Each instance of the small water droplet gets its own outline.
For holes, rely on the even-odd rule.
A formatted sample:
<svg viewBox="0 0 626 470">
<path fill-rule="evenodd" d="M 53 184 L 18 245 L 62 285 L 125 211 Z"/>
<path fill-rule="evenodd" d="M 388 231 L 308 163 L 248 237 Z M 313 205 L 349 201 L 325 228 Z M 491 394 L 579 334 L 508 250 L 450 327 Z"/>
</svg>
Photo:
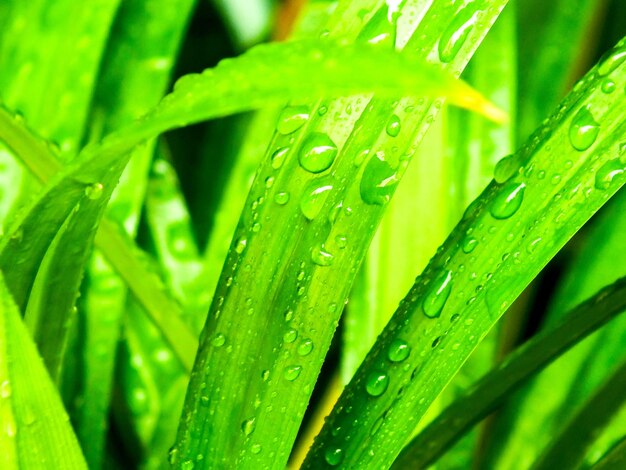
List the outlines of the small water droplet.
<svg viewBox="0 0 626 470">
<path fill-rule="evenodd" d="M 243 253 L 246 247 L 247 243 L 247 239 L 244 237 L 240 237 L 236 242 L 235 247 L 235 251 L 239 254 Z"/>
<path fill-rule="evenodd" d="M 298 331 L 292 328 L 287 330 L 287 332 L 283 335 L 283 339 L 285 343 L 291 343 L 295 341 L 298 335 Z"/>
<path fill-rule="evenodd" d="M 307 136 L 301 146 L 299 153 L 299 162 L 303 169 L 312 173 L 319 173 L 328 169 L 332 164 L 338 152 L 337 147 L 327 134 L 317 132 L 313 132 Z"/>
<path fill-rule="evenodd" d="M 224 345 L 226 341 L 226 339 L 224 335 L 220 333 L 218 333 L 213 339 L 211 343 L 212 343 L 212 345 L 216 347 L 220 347 Z"/>
<path fill-rule="evenodd" d="M 367 392 L 370 396 L 377 397 L 383 394 L 387 390 L 389 383 L 389 378 L 387 374 L 381 371 L 377 371 L 370 373 L 366 381 L 366 385 L 365 387 Z"/>
<path fill-rule="evenodd" d="M 256 425 L 256 420 L 253 416 L 253 418 L 247 419 L 242 423 L 241 428 L 245 436 L 248 436 L 254 432 Z"/>
<path fill-rule="evenodd" d="M 401 130 L 401 123 L 400 119 L 397 115 L 393 114 L 387 122 L 386 131 L 387 134 L 392 137 L 397 137 L 399 134 Z"/>
<path fill-rule="evenodd" d="M 614 81 L 610 79 L 604 79 L 601 85 L 601 90 L 606 94 L 610 94 L 614 92 L 616 88 L 616 85 Z"/>
<path fill-rule="evenodd" d="M 597 138 L 599 131 L 599 125 L 594 118 L 589 109 L 589 106 L 580 108 L 572 120 L 569 130 L 569 139 L 571 144 L 576 150 L 581 151 L 586 150 L 593 145 Z"/>
<path fill-rule="evenodd" d="M 494 179 L 498 184 L 502 184 L 511 178 L 519 169 L 520 165 L 516 158 L 512 155 L 508 155 L 497 162 L 497 163 L 494 169 Z"/>
<path fill-rule="evenodd" d="M 251 446 L 251 453 L 257 455 L 255 454 L 259 454 L 262 450 L 262 446 L 259 444 L 255 444 Z"/>
<path fill-rule="evenodd" d="M 333 186 L 328 184 L 320 186 L 316 183 L 312 188 L 308 189 L 304 192 L 300 201 L 300 208 L 303 214 L 307 219 L 312 220 L 319 214 L 330 192 L 333 188 Z"/>
<path fill-rule="evenodd" d="M 302 370 L 302 366 L 298 365 L 293 365 L 287 367 L 284 372 L 284 378 L 289 381 L 293 381 L 297 379 L 299 376 Z"/>
<path fill-rule="evenodd" d="M 273 169 L 278 169 L 282 166 L 287 155 L 289 151 L 289 147 L 281 147 L 274 152 L 271 157 L 271 164 Z"/>
<path fill-rule="evenodd" d="M 390 361 L 395 362 L 401 362 L 408 358 L 410 354 L 411 349 L 407 342 L 401 339 L 395 338 L 391 343 L 388 350 L 387 356 Z"/>
<path fill-rule="evenodd" d="M 332 447 L 325 450 L 324 455 L 325 460 L 328 465 L 335 466 L 339 465 L 343 459 L 343 450 L 338 447 Z"/>
<path fill-rule="evenodd" d="M 88 185 L 85 189 L 85 194 L 88 199 L 93 200 L 97 200 L 101 197 L 103 193 L 104 187 L 102 183 L 93 183 L 95 184 Z"/>
<path fill-rule="evenodd" d="M 539 237 L 529 243 L 527 247 L 527 252 L 530 254 L 532 254 L 536 249 L 539 244 L 539 243 L 543 240 Z"/>
<path fill-rule="evenodd" d="M 384 205 L 389 201 L 399 180 L 398 179 L 395 171 L 384 158 L 383 154 L 379 152 L 369 160 L 362 174 L 360 184 L 360 192 L 362 200 L 367 204 L 374 205 Z"/>
<path fill-rule="evenodd" d="M 329 252 L 325 248 L 323 244 L 317 246 L 312 249 L 311 253 L 312 261 L 316 264 L 323 267 L 328 266 L 332 264 L 334 260 L 334 256 Z"/>
<path fill-rule="evenodd" d="M 290 309 L 286 311 L 284 315 L 284 320 L 288 322 L 288 321 L 292 320 L 294 312 L 292 312 L 294 311 Z"/>
<path fill-rule="evenodd" d="M 476 22 L 478 12 L 472 1 L 466 7 L 459 11 L 443 33 L 438 44 L 438 49 L 440 60 L 445 63 L 451 62 L 456 56 L 462 47 Z"/>
<path fill-rule="evenodd" d="M 302 341 L 299 346 L 298 345 L 297 351 L 300 356 L 306 356 L 311 353 L 314 347 L 314 344 L 312 340 L 307 338 L 307 339 L 302 340 Z"/>
<path fill-rule="evenodd" d="M 280 205 L 284 205 L 288 203 L 289 199 L 289 193 L 287 192 L 279 192 L 275 194 L 274 200 L 275 202 Z"/>
<path fill-rule="evenodd" d="M 507 219 L 516 213 L 519 209 L 523 200 L 525 188 L 525 183 L 511 182 L 503 186 L 502 190 L 497 194 L 492 202 L 490 209 L 491 215 L 496 219 Z"/>
<path fill-rule="evenodd" d="M 433 281 L 424 297 L 422 306 L 425 315 L 430 318 L 434 318 L 439 317 L 451 292 L 451 286 L 452 274 L 449 270 L 442 273 Z"/>
<path fill-rule="evenodd" d="M 195 464 L 192 460 L 188 459 L 184 461 L 183 461 L 180 468 L 182 469 L 180 470 L 193 470 L 195 466 Z"/>
<path fill-rule="evenodd" d="M 462 244 L 462 249 L 464 253 L 468 254 L 472 252 L 476 247 L 478 243 L 477 239 L 471 236 L 466 236 L 463 241 Z"/>
<path fill-rule="evenodd" d="M 284 135 L 290 134 L 301 128 L 309 118 L 309 112 L 307 106 L 287 106 L 280 113 L 276 127 L 278 132 Z"/>
<path fill-rule="evenodd" d="M 595 186 L 597 189 L 604 190 L 609 188 L 613 180 L 624 173 L 625 167 L 624 163 L 619 160 L 621 159 L 614 159 L 608 161 L 601 166 L 597 171 L 595 175 Z"/>
<path fill-rule="evenodd" d="M 176 447 L 174 447 L 170 449 L 168 456 L 168 461 L 172 466 L 176 466 L 178 463 L 180 458 L 179 451 Z"/>
<path fill-rule="evenodd" d="M 342 234 L 339 234 L 335 236 L 335 242 L 337 246 L 341 249 L 345 248 L 347 245 L 347 238 L 346 236 Z"/>
<path fill-rule="evenodd" d="M 270 375 L 270 371 L 268 370 L 263 370 L 261 376 L 261 377 L 263 381 L 267 381 L 268 380 Z"/>
</svg>

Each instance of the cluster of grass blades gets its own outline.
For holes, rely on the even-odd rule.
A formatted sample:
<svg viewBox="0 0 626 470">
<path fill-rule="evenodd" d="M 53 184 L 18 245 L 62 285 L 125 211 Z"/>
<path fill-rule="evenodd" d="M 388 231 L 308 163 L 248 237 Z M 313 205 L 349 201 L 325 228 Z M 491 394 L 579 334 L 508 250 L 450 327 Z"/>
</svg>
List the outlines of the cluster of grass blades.
<svg viewBox="0 0 626 470">
<path fill-rule="evenodd" d="M 157 468 L 203 469 L 374 468 L 620 469 L 626 460 L 626 357 L 622 350 L 626 335 L 626 260 L 621 246 L 626 223 L 626 59 L 626 10 L 619 0 L 245 0 L 97 0 L 86 4 L 73 0 L 5 0 L 0 5 L 0 467 L 10 469 Z"/>
</svg>

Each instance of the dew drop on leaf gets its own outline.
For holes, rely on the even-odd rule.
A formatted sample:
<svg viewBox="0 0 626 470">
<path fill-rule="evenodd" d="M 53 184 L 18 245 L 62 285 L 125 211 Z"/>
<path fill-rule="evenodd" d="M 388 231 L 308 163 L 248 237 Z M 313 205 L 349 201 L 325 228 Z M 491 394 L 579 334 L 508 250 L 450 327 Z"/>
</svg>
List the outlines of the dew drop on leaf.
<svg viewBox="0 0 626 470">
<path fill-rule="evenodd" d="M 91 200 L 95 200 L 99 199 L 102 195 L 103 194 L 104 186 L 100 183 L 93 183 L 95 184 L 88 185 L 85 189 L 85 194 L 87 198 Z"/>
<path fill-rule="evenodd" d="M 316 184 L 315 186 L 305 191 L 300 200 L 300 208 L 303 214 L 307 219 L 312 220 L 319 214 L 330 192 L 334 187 L 331 185 L 323 185 L 319 186 Z"/>
<path fill-rule="evenodd" d="M 595 186 L 597 189 L 604 190 L 609 188 L 614 178 L 623 174 L 625 169 L 624 163 L 617 159 L 613 159 L 603 164 L 597 171 L 595 175 Z"/>
<path fill-rule="evenodd" d="M 316 264 L 320 266 L 329 266 L 333 263 L 334 257 L 331 253 L 326 250 L 323 245 L 318 245 L 312 249 L 311 253 L 312 261 Z"/>
<path fill-rule="evenodd" d="M 256 455 L 260 453 L 262 450 L 262 446 L 259 444 L 255 444 L 251 446 L 251 453 Z"/>
<path fill-rule="evenodd" d="M 466 236 L 468 237 L 465 237 L 462 243 L 462 249 L 464 253 L 468 254 L 472 252 L 475 248 L 477 246 L 478 242 L 475 237 L 470 236 Z"/>
<path fill-rule="evenodd" d="M 244 434 L 244 435 L 248 436 L 254 432 L 256 425 L 256 420 L 255 418 L 251 418 L 246 420 L 242 423 L 242 424 L 241 428 Z"/>
<path fill-rule="evenodd" d="M 293 381 L 297 379 L 299 376 L 302 370 L 302 366 L 298 365 L 293 365 L 287 367 L 284 372 L 284 378 L 289 381 Z"/>
<path fill-rule="evenodd" d="M 289 151 L 289 147 L 281 147 L 274 151 L 271 157 L 271 162 L 272 168 L 276 170 L 280 168 L 283 164 L 286 157 Z"/>
<path fill-rule="evenodd" d="M 368 377 L 366 381 L 365 387 L 367 392 L 370 396 L 377 397 L 383 394 L 387 390 L 389 383 L 389 378 L 387 374 L 381 371 L 373 371 Z"/>
<path fill-rule="evenodd" d="M 274 198 L 274 201 L 279 205 L 284 205 L 288 203 L 289 199 L 289 193 L 287 192 L 277 192 Z"/>
<path fill-rule="evenodd" d="M 601 90 L 606 94 L 610 94 L 614 92 L 616 88 L 615 82 L 610 79 L 606 79 L 602 82 L 601 86 Z"/>
<path fill-rule="evenodd" d="M 411 349 L 407 342 L 401 339 L 395 338 L 391 343 L 388 350 L 387 356 L 390 361 L 395 362 L 401 362 L 408 358 Z"/>
<path fill-rule="evenodd" d="M 597 71 L 600 76 L 605 76 L 610 74 L 626 60 L 626 48 L 622 47 L 623 48 L 616 48 L 609 51 L 600 59 L 600 64 L 598 67 Z"/>
<path fill-rule="evenodd" d="M 523 200 L 525 188 L 525 183 L 512 182 L 503 186 L 500 192 L 495 197 L 490 208 L 490 212 L 493 217 L 497 219 L 507 219 L 516 213 L 519 209 Z"/>
<path fill-rule="evenodd" d="M 211 342 L 212 345 L 216 347 L 220 347 L 224 345 L 226 341 L 226 339 L 224 335 L 220 333 L 218 333 L 213 339 Z"/>
<path fill-rule="evenodd" d="M 390 118 L 388 122 L 387 121 L 386 132 L 387 134 L 392 137 L 396 137 L 399 135 L 401 128 L 401 123 L 400 119 L 397 115 L 393 114 Z"/>
<path fill-rule="evenodd" d="M 382 47 L 393 48 L 395 47 L 396 37 L 396 21 L 389 21 L 388 9 L 387 5 L 382 5 L 365 25 L 357 37 L 357 41 L 364 42 Z"/>
<path fill-rule="evenodd" d="M 305 106 L 287 106 L 280 113 L 276 127 L 278 132 L 284 135 L 290 134 L 301 128 L 309 118 L 309 109 Z"/>
<path fill-rule="evenodd" d="M 240 237 L 236 242 L 235 247 L 235 251 L 239 254 L 243 253 L 246 247 L 247 243 L 247 239 L 244 237 Z"/>
<path fill-rule="evenodd" d="M 300 344 L 297 349 L 297 353 L 301 356 L 306 356 L 312 352 L 314 345 L 312 340 L 310 339 L 304 339 Z"/>
<path fill-rule="evenodd" d="M 444 32 L 439 40 L 438 47 L 439 57 L 442 62 L 447 63 L 451 62 L 456 56 L 465 42 L 477 20 L 477 11 L 475 6 L 472 1 L 466 7 L 459 11 Z"/>
<path fill-rule="evenodd" d="M 283 339 L 285 343 L 293 343 L 296 339 L 298 335 L 298 334 L 297 330 L 291 328 L 283 335 Z"/>
<path fill-rule="evenodd" d="M 340 464 L 343 458 L 343 450 L 337 447 L 333 447 L 325 450 L 324 455 L 325 460 L 327 464 L 332 466 L 336 466 Z"/>
<path fill-rule="evenodd" d="M 346 236 L 342 234 L 339 234 L 335 236 L 335 242 L 337 246 L 341 249 L 345 248 L 347 245 L 347 238 Z"/>
<path fill-rule="evenodd" d="M 517 172 L 519 168 L 519 164 L 517 160 L 513 155 L 508 155 L 497 162 L 497 163 L 494 169 L 494 179 L 498 184 L 502 184 L 508 180 Z"/>
<path fill-rule="evenodd" d="M 569 139 L 571 144 L 576 150 L 581 151 L 586 150 L 594 144 L 599 132 L 599 125 L 594 118 L 588 107 L 582 107 L 575 115 L 570 125 L 569 132 Z"/>
<path fill-rule="evenodd" d="M 422 307 L 425 315 L 430 318 L 434 318 L 439 317 L 451 292 L 451 287 L 452 273 L 448 270 L 440 274 L 431 284 L 424 297 Z"/>
<path fill-rule="evenodd" d="M 303 142 L 299 152 L 299 162 L 302 168 L 312 173 L 319 173 L 328 169 L 332 164 L 337 154 L 338 150 L 336 146 L 329 136 L 323 133 L 315 132 L 308 135 Z"/>
<path fill-rule="evenodd" d="M 360 194 L 362 199 L 366 204 L 375 205 L 384 205 L 389 201 L 399 180 L 398 180 L 396 172 L 383 157 L 382 153 L 378 153 L 368 161 L 361 177 L 360 186 Z"/>
</svg>

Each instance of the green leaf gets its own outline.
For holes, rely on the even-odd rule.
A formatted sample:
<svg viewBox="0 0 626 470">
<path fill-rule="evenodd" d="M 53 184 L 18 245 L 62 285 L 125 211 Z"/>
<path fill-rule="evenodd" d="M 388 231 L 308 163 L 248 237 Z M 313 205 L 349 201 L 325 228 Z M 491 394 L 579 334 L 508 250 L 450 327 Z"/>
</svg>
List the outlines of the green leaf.
<svg viewBox="0 0 626 470">
<path fill-rule="evenodd" d="M 489 330 L 512 302 L 564 244 L 623 184 L 623 164 L 620 160 L 620 144 L 626 136 L 625 96 L 606 94 L 599 85 L 609 75 L 619 90 L 626 86 L 626 70 L 621 63 L 609 59 L 586 76 L 546 123 L 516 155 L 518 164 L 511 167 L 509 176 L 491 184 L 476 202 L 472 204 L 461 221 L 408 294 L 339 401 L 304 465 L 309 468 L 342 456 L 342 466 L 385 466 L 396 457 L 402 444 L 435 398 Z M 399 341 L 406 342 L 411 349 L 410 359 L 399 363 L 388 360 L 389 351 Z M 464 252 L 462 246 L 469 235 L 479 241 L 469 255 Z M 625 44 L 621 42 L 613 53 L 618 54 Z"/>
<path fill-rule="evenodd" d="M 532 375 L 538 372 L 589 335 L 626 310 L 626 280 L 624 278 L 602 290 L 587 301 L 566 314 L 555 324 L 541 332 L 511 354 L 493 371 L 487 374 L 447 408 L 415 438 L 406 446 L 394 463 L 395 468 L 425 468 L 433 463 L 457 440 L 475 424 L 485 417 L 504 401 Z"/>
<path fill-rule="evenodd" d="M 49 376 L 33 342 L 20 318 L 20 314 L 0 274 L 0 421 L 2 428 L 0 432 L 0 466 L 7 469 L 33 468 L 78 469 L 88 469 L 58 394 Z"/>
<path fill-rule="evenodd" d="M 597 463 L 589 468 L 593 470 L 618 470 L 626 465 L 626 437 L 621 437 L 623 438 L 614 445 Z"/>
</svg>

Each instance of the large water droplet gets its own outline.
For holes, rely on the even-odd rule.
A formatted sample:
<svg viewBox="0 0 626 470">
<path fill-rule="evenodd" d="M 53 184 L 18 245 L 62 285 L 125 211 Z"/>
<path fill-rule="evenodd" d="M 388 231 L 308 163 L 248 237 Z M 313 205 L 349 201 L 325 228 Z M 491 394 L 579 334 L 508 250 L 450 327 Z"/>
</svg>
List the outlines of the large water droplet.
<svg viewBox="0 0 626 470">
<path fill-rule="evenodd" d="M 322 185 L 315 184 L 313 187 L 308 189 L 304 192 L 300 201 L 300 207 L 303 214 L 307 219 L 312 220 L 319 214 L 330 192 L 333 188 L 333 186 L 328 184 Z"/>
<path fill-rule="evenodd" d="M 301 167 L 312 173 L 319 173 L 328 169 L 332 164 L 337 154 L 338 150 L 336 146 L 329 136 L 323 133 L 315 132 L 307 136 L 301 146 L 299 153 L 299 160 Z"/>
<path fill-rule="evenodd" d="M 289 381 L 293 381 L 297 379 L 299 376 L 302 370 L 302 366 L 298 365 L 293 365 L 287 367 L 284 372 L 284 378 Z"/>
<path fill-rule="evenodd" d="M 316 246 L 312 249 L 311 253 L 312 261 L 316 264 L 320 266 L 330 266 L 334 260 L 334 256 L 324 248 L 324 244 Z"/>
<path fill-rule="evenodd" d="M 396 40 L 396 22 L 389 19 L 388 10 L 387 5 L 382 5 L 362 29 L 357 38 L 358 41 L 389 48 L 394 48 Z"/>
<path fill-rule="evenodd" d="M 336 447 L 332 447 L 325 450 L 324 455 L 325 460 L 327 464 L 332 466 L 336 466 L 340 464 L 343 458 L 343 449 Z"/>
<path fill-rule="evenodd" d="M 422 305 L 424 313 L 427 317 L 432 318 L 439 317 L 451 292 L 451 286 L 452 274 L 449 270 L 442 273 L 433 281 L 424 297 Z"/>
<path fill-rule="evenodd" d="M 621 159 L 613 159 L 603 164 L 597 171 L 595 177 L 595 188 L 603 190 L 608 189 L 615 178 L 623 174 L 625 169 L 626 169 L 624 163 L 619 160 Z"/>
<path fill-rule="evenodd" d="M 393 137 L 397 137 L 399 135 L 401 128 L 401 123 L 400 118 L 396 115 L 394 113 L 388 121 L 386 127 L 386 132 L 389 136 Z"/>
<path fill-rule="evenodd" d="M 314 347 L 314 344 L 312 340 L 307 338 L 307 339 L 302 340 L 302 341 L 299 346 L 298 345 L 297 351 L 300 356 L 306 356 L 311 353 Z"/>
<path fill-rule="evenodd" d="M 494 169 L 494 179 L 498 184 L 502 184 L 511 178 L 518 170 L 520 166 L 516 158 L 512 154 L 505 157 L 498 161 Z"/>
<path fill-rule="evenodd" d="M 472 2 L 460 11 L 459 11 L 452 21 L 443 33 L 438 44 L 438 49 L 440 60 L 445 63 L 449 63 L 454 59 L 465 42 L 477 20 L 477 11 L 475 6 Z"/>
<path fill-rule="evenodd" d="M 516 213 L 519 209 L 522 203 L 524 195 L 525 185 L 524 183 L 512 182 L 503 186 L 502 190 L 497 194 L 492 202 L 490 209 L 490 212 L 493 217 L 497 219 L 507 219 Z"/>
<path fill-rule="evenodd" d="M 256 425 L 256 420 L 255 418 L 251 418 L 246 420 L 242 423 L 241 429 L 246 436 L 248 436 L 254 432 Z"/>
<path fill-rule="evenodd" d="M 594 144 L 599 132 L 599 125 L 595 120 L 589 109 L 589 106 L 580 108 L 574 117 L 570 125 L 569 132 L 569 139 L 571 144 L 576 150 L 581 151 L 586 150 Z"/>
<path fill-rule="evenodd" d="M 387 374 L 381 371 L 377 371 L 370 373 L 367 379 L 365 387 L 368 394 L 374 397 L 377 397 L 381 395 L 387 390 L 389 383 L 389 378 Z"/>
<path fill-rule="evenodd" d="M 360 192 L 362 200 L 367 204 L 376 205 L 384 205 L 389 201 L 399 180 L 395 171 L 384 158 L 382 154 L 378 153 L 368 161 L 368 162 L 363 172 L 360 183 Z"/>
<path fill-rule="evenodd" d="M 622 47 L 623 48 L 616 48 L 609 51 L 602 57 L 600 61 L 601 63 L 598 67 L 597 71 L 600 76 L 605 76 L 610 74 L 626 60 L 626 48 Z"/>
<path fill-rule="evenodd" d="M 301 128 L 309 118 L 309 109 L 305 106 L 288 106 L 282 110 L 279 116 L 276 128 L 278 132 L 284 135 L 290 134 Z"/>
<path fill-rule="evenodd" d="M 411 349 L 407 342 L 401 339 L 395 338 L 391 343 L 388 350 L 387 356 L 390 361 L 395 362 L 401 362 L 408 358 L 410 353 Z"/>
<path fill-rule="evenodd" d="M 296 339 L 298 335 L 298 334 L 297 330 L 291 328 L 287 330 L 283 336 L 283 339 L 285 343 L 293 343 Z"/>
</svg>

